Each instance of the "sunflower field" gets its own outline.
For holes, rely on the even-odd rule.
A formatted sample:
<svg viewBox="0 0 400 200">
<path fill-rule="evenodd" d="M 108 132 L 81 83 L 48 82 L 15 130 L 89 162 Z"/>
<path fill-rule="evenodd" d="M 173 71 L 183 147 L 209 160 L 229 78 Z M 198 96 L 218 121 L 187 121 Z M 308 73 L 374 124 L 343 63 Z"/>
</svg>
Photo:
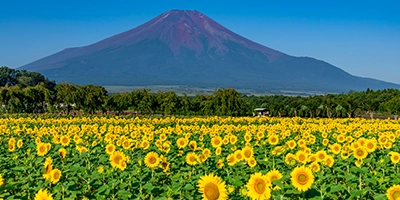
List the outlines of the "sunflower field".
<svg viewBox="0 0 400 200">
<path fill-rule="evenodd" d="M 166 117 L 66 116 L 31 115 L 23 117 L 14 115 L 0 117 L 0 199 L 178 199 L 348 199 L 400 199 L 399 152 L 400 123 L 396 120 L 276 118 L 243 117 L 239 118 L 225 117 Z"/>
</svg>

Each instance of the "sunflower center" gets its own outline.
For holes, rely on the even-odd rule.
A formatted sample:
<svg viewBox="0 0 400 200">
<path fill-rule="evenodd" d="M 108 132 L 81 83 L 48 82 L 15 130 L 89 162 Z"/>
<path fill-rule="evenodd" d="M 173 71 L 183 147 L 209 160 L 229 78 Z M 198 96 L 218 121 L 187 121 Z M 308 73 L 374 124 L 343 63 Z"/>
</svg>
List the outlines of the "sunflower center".
<svg viewBox="0 0 400 200">
<path fill-rule="evenodd" d="M 255 182 L 255 188 L 254 186 L 255 191 L 259 194 L 263 194 L 266 188 L 266 184 L 264 180 L 260 179 L 257 179 Z"/>
<path fill-rule="evenodd" d="M 54 175 L 54 179 L 59 179 L 60 175 L 59 173 L 55 173 Z"/>
<path fill-rule="evenodd" d="M 300 184 L 304 185 L 307 181 L 307 176 L 305 174 L 301 174 L 298 176 L 298 180 Z"/>
<path fill-rule="evenodd" d="M 395 191 L 392 196 L 394 200 L 395 199 L 397 199 L 395 200 L 400 199 L 400 191 Z"/>
<path fill-rule="evenodd" d="M 150 165 L 151 164 L 155 164 L 156 162 L 156 158 L 154 157 L 150 157 L 149 160 Z"/>
<path fill-rule="evenodd" d="M 218 187 L 216 184 L 209 182 L 211 183 L 207 183 L 204 187 L 204 193 L 205 195 L 208 200 L 214 200 L 218 199 L 220 195 Z"/>
<path fill-rule="evenodd" d="M 363 151 L 362 150 L 358 150 L 357 153 L 358 156 L 362 156 L 363 155 Z"/>
<path fill-rule="evenodd" d="M 251 156 L 251 152 L 249 150 L 245 150 L 247 151 L 244 151 L 244 155 L 247 159 L 248 158 Z"/>
<path fill-rule="evenodd" d="M 114 158 L 114 162 L 118 164 L 119 164 L 122 159 L 122 157 L 121 156 L 117 156 Z"/>
</svg>

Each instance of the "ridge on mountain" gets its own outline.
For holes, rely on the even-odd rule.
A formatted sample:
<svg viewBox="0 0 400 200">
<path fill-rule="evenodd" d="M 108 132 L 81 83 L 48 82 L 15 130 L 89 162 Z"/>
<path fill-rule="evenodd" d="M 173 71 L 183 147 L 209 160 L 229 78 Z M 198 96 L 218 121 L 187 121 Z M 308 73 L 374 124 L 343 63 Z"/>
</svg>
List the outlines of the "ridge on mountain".
<svg viewBox="0 0 400 200">
<path fill-rule="evenodd" d="M 251 89 L 257 91 L 280 90 L 333 92 L 347 92 L 351 90 L 356 90 L 392 88 L 400 88 L 400 85 L 372 79 L 356 77 L 328 63 L 308 57 L 294 57 L 262 45 L 245 38 L 231 31 L 200 12 L 187 10 L 170 10 L 137 27 L 87 46 L 66 49 L 57 53 L 33 62 L 19 68 L 39 72 L 59 82 L 63 80 L 80 84 L 115 85 L 131 86 L 162 85 L 178 85 L 198 87 L 229 87 Z"/>
</svg>

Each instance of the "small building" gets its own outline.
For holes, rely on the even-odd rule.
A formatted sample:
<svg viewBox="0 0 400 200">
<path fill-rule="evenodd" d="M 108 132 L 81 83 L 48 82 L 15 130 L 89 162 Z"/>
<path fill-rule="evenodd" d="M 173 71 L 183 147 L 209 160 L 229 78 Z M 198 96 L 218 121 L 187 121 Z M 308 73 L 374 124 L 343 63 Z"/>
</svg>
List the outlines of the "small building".
<svg viewBox="0 0 400 200">
<path fill-rule="evenodd" d="M 269 110 L 266 108 L 255 108 L 254 110 L 257 114 L 258 117 L 265 116 L 269 116 Z"/>
</svg>

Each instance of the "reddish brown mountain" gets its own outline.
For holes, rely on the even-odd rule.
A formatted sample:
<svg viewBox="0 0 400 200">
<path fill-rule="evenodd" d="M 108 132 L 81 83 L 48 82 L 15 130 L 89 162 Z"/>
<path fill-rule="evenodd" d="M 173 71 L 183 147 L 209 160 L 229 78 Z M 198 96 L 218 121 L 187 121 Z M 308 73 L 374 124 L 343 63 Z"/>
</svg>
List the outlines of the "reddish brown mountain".
<svg viewBox="0 0 400 200">
<path fill-rule="evenodd" d="M 333 92 L 346 92 L 350 90 L 363 90 L 367 88 L 377 89 L 384 88 L 400 88 L 398 85 L 371 79 L 355 77 L 338 68 L 327 63 L 311 58 L 290 56 L 251 41 L 229 30 L 198 11 L 178 10 L 172 10 L 162 14 L 140 26 L 133 29 L 111 37 L 88 46 L 66 49 L 60 52 L 31 63 L 20 68 L 40 72 L 52 79 L 59 81 L 63 80 L 82 84 L 117 85 L 135 86 L 142 85 L 178 85 L 202 87 L 233 87 L 241 89 L 252 89 L 257 91 L 280 90 L 291 90 Z"/>
</svg>

